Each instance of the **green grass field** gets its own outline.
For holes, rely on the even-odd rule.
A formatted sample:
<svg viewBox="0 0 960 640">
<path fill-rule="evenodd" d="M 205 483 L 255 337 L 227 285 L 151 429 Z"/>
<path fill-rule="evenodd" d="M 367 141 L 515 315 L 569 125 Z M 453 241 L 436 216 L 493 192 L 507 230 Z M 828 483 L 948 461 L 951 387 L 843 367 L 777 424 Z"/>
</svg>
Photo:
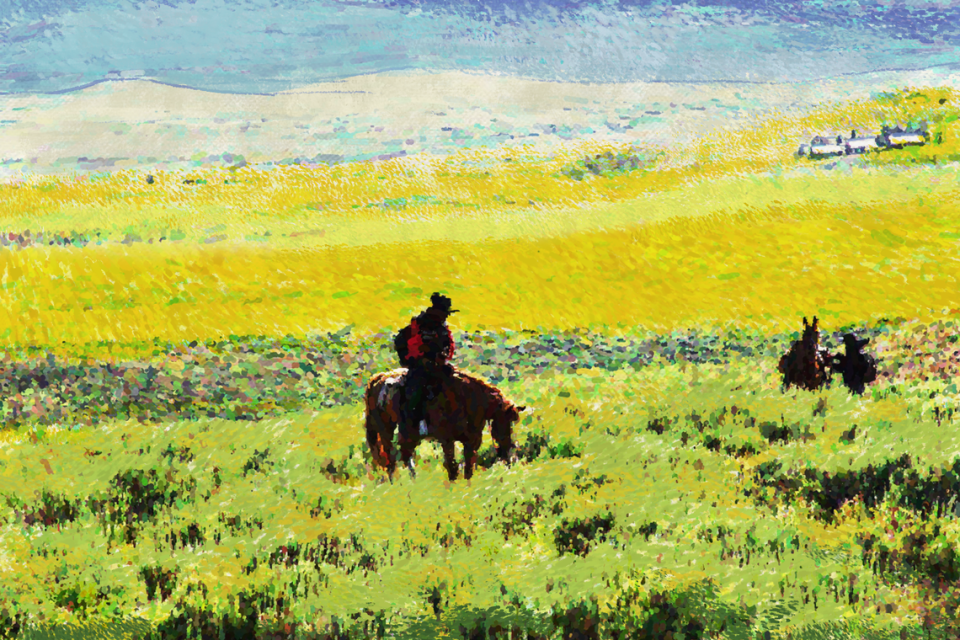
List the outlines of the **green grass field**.
<svg viewBox="0 0 960 640">
<path fill-rule="evenodd" d="M 39 180 L 6 186 L 2 217 L 8 229 L 33 229 L 0 249 L 0 638 L 378 638 L 697 639 L 955 638 L 960 619 L 958 372 L 960 185 L 950 146 L 891 151 L 846 167 L 790 158 L 785 135 L 758 142 L 756 165 L 714 157 L 723 138 L 702 141 L 698 167 L 634 168 L 570 177 L 596 155 L 505 159 L 490 151 L 486 170 L 464 160 L 436 161 L 424 181 L 391 163 L 241 174 L 242 197 L 211 181 L 186 187 L 177 175 L 161 175 L 152 194 L 138 173 L 84 180 Z M 473 480 L 447 483 L 438 446 L 420 446 L 416 481 L 402 472 L 392 484 L 371 463 L 362 428 L 362 387 L 371 374 L 395 365 L 390 336 L 439 289 L 456 305 L 457 365 L 497 384 L 509 398 L 530 408 L 515 429 L 519 461 L 493 465 L 488 436 Z M 861 398 L 836 383 L 820 392 L 782 391 L 775 365 L 806 317 L 815 315 L 832 350 L 847 329 L 869 337 L 882 374 Z M 904 94 L 826 111 L 800 127 L 839 113 L 865 118 L 925 115 L 952 136 L 955 102 Z"/>
<path fill-rule="evenodd" d="M 931 580 L 955 580 L 958 566 L 953 500 L 915 507 L 919 489 L 960 482 L 954 459 L 959 442 L 950 420 L 938 425 L 919 383 L 856 400 L 840 387 L 816 394 L 779 391 L 773 358 L 734 357 L 722 364 L 678 365 L 662 361 L 645 367 L 544 372 L 501 384 L 510 396 L 536 408 L 516 431 L 522 462 L 485 468 L 470 482 L 446 483 L 438 449 L 423 445 L 418 480 L 402 475 L 391 485 L 372 470 L 358 431 L 362 416 L 355 403 L 253 422 L 212 419 L 172 422 L 151 430 L 133 421 L 108 422 L 95 429 L 42 432 L 5 448 L 1 461 L 5 486 L 4 608 L 62 630 L 24 637 L 66 637 L 99 627 L 175 634 L 176 619 L 214 620 L 226 613 L 237 629 L 245 622 L 237 597 L 259 602 L 262 629 L 296 628 L 297 637 L 323 637 L 335 620 L 347 637 L 379 637 L 371 629 L 383 624 L 387 637 L 461 637 L 495 625 L 545 637 L 586 624 L 578 611 L 592 612 L 597 638 L 632 629 L 633 637 L 663 637 L 664 631 L 686 629 L 689 637 L 749 637 L 766 630 L 780 637 L 896 637 L 901 626 L 918 633 L 924 620 L 951 625 L 952 591 L 930 587 Z M 905 454 L 911 457 L 900 475 L 914 474 L 920 485 L 895 484 L 884 492 L 863 470 L 892 463 Z M 805 470 L 863 476 L 836 489 L 847 503 L 816 502 L 825 485 L 802 475 Z M 865 540 L 875 533 L 893 558 L 882 572 L 865 549 Z M 936 401 L 954 404 L 957 392 L 943 381 Z M 166 574 L 165 597 L 155 581 Z"/>
</svg>

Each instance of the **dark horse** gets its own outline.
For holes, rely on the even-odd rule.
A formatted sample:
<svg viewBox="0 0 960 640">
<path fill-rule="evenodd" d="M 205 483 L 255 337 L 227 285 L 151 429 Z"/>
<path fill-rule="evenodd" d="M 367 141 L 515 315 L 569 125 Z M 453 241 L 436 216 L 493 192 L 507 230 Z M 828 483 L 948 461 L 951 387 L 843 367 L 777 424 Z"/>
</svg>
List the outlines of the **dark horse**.
<svg viewBox="0 0 960 640">
<path fill-rule="evenodd" d="M 813 324 L 808 324 L 806 317 L 803 317 L 804 329 L 801 339 L 793 342 L 788 352 L 780 359 L 778 369 L 783 376 L 783 385 L 785 389 L 793 385 L 806 390 L 816 390 L 830 382 L 830 370 L 829 366 L 831 359 L 826 350 L 820 346 L 820 336 L 817 316 L 813 318 Z"/>
<path fill-rule="evenodd" d="M 460 371 L 456 371 L 434 398 L 426 403 L 426 418 L 431 430 L 425 437 L 415 432 L 410 440 L 399 442 L 401 459 L 415 478 L 412 454 L 423 439 L 432 438 L 440 442 L 443 450 L 445 467 L 450 480 L 455 480 L 459 472 L 455 459 L 455 442 L 461 442 L 464 449 L 464 477 L 471 479 L 478 451 L 482 443 L 484 427 L 488 421 L 492 422 L 491 434 L 497 445 L 497 457 L 506 463 L 514 446 L 512 439 L 512 427 L 525 407 L 519 407 L 504 398 L 501 392 L 483 380 Z M 407 369 L 397 369 L 392 371 L 376 374 L 367 385 L 365 398 L 366 418 L 365 424 L 367 441 L 375 463 L 386 468 L 392 481 L 396 466 L 392 443 L 394 433 L 400 419 L 400 403 L 404 401 L 402 390 L 402 381 Z"/>
</svg>

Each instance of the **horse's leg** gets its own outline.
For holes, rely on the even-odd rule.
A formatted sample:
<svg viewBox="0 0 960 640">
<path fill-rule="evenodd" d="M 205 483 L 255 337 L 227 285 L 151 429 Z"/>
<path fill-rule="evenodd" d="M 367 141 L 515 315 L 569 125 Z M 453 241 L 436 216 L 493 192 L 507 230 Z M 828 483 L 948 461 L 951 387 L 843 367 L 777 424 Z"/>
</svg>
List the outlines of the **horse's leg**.
<svg viewBox="0 0 960 640">
<path fill-rule="evenodd" d="M 464 454 L 464 477 L 468 480 L 472 477 L 477 458 L 477 451 L 480 447 L 480 443 L 475 438 L 466 440 L 463 442 Z"/>
<path fill-rule="evenodd" d="M 448 473 L 449 480 L 453 481 L 457 479 L 458 475 L 458 466 L 455 459 L 455 442 L 452 440 L 443 440 L 441 444 L 444 457 L 444 465 Z"/>
<path fill-rule="evenodd" d="M 383 459 L 382 455 L 377 422 L 372 413 L 369 410 L 366 415 L 365 424 L 366 438 L 371 456 L 374 466 L 386 467 L 387 461 Z"/>
<path fill-rule="evenodd" d="M 380 426 L 378 430 L 379 434 L 381 454 L 385 459 L 389 477 L 392 483 L 396 469 L 396 455 L 393 445 L 393 439 L 396 428 L 396 422 L 390 412 L 387 411 L 379 414 Z"/>
<path fill-rule="evenodd" d="M 366 417 L 366 435 L 372 458 L 377 465 L 385 468 L 392 483 L 396 465 L 392 444 L 393 434 L 395 424 L 388 414 L 377 408 L 368 410 Z"/>
<path fill-rule="evenodd" d="M 412 478 L 416 478 L 415 466 L 413 460 L 413 455 L 417 444 L 411 440 L 400 441 L 400 453 L 403 463 L 408 469 Z"/>
<path fill-rule="evenodd" d="M 393 449 L 392 440 L 392 432 L 388 436 L 383 430 L 380 434 L 380 443 L 385 460 L 384 461 L 391 483 L 393 480 L 396 469 L 396 457 Z"/>
<path fill-rule="evenodd" d="M 491 427 L 491 436 L 496 444 L 497 458 L 500 462 L 508 463 L 511 451 L 515 447 L 512 436 L 512 424 L 494 417 Z M 478 443 L 477 450 L 479 447 L 480 443 Z"/>
</svg>

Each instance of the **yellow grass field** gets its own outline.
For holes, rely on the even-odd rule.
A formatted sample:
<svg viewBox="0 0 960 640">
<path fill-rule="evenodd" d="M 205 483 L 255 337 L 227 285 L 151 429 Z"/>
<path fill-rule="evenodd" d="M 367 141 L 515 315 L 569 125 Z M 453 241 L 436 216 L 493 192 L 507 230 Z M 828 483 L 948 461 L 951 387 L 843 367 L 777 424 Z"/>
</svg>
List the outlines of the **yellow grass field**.
<svg viewBox="0 0 960 640">
<path fill-rule="evenodd" d="M 375 235 L 359 246 L 276 246 L 242 242 L 106 245 L 77 248 L 45 247 L 0 253 L 3 313 L 0 334 L 6 343 L 55 346 L 96 341 L 188 340 L 230 334 L 284 335 L 352 326 L 365 333 L 395 326 L 418 308 L 433 289 L 449 292 L 463 311 L 456 319 L 461 328 L 483 326 L 493 328 L 644 327 L 662 329 L 735 321 L 765 327 L 794 327 L 798 315 L 817 313 L 838 324 L 885 315 L 924 317 L 957 307 L 957 173 L 919 170 L 904 174 L 876 172 L 861 175 L 732 179 L 716 185 L 716 201 L 702 200 L 711 191 L 709 183 L 606 206 L 584 221 L 558 215 L 553 233 L 523 235 L 524 222 L 474 220 L 475 229 L 489 228 L 492 240 L 480 243 L 464 242 L 459 222 L 435 223 L 433 240 L 378 243 Z M 384 223 L 386 236 L 402 234 L 400 222 Z M 570 233 L 556 232 L 579 223 L 588 228 Z M 686 214 L 669 218 L 665 213 L 675 206 Z"/>
<path fill-rule="evenodd" d="M 361 332 L 397 326 L 435 290 L 450 292 L 463 312 L 456 320 L 463 327 L 644 327 L 660 329 L 735 321 L 766 327 L 794 326 L 798 315 L 818 313 L 839 323 L 886 315 L 926 316 L 957 307 L 956 263 L 958 182 L 957 165 L 937 166 L 932 156 L 957 154 L 957 93 L 949 89 L 909 91 L 825 107 L 799 118 L 775 114 L 750 129 L 716 131 L 689 148 L 654 154 L 582 140 L 548 157 L 531 149 L 479 150 L 444 158 L 424 156 L 376 163 L 159 174 L 151 185 L 139 171 L 77 178 L 32 178 L 0 185 L 0 217 L 7 229 L 58 234 L 101 232 L 110 243 L 82 248 L 42 247 L 0 253 L 0 340 L 5 344 L 55 347 L 99 341 L 188 340 L 229 334 L 300 334 L 352 325 Z M 940 145 L 890 152 L 832 170 L 791 157 L 798 138 L 826 128 L 871 130 L 883 123 L 927 123 Z M 564 171 L 604 152 L 638 155 L 644 169 L 573 180 Z M 141 242 L 119 244 L 130 236 Z"/>
<path fill-rule="evenodd" d="M 113 233 L 179 230 L 200 241 L 216 233 L 239 239 L 252 234 L 304 231 L 303 227 L 332 221 L 466 219 L 533 208 L 537 212 L 589 207 L 721 178 L 784 172 L 794 165 L 797 143 L 820 131 L 878 131 L 882 124 L 929 124 L 933 137 L 941 133 L 941 142 L 918 153 L 947 158 L 960 152 L 960 141 L 952 134 L 960 95 L 952 89 L 904 90 L 888 96 L 826 105 L 800 115 L 776 111 L 744 127 L 716 130 L 698 138 L 690 147 L 639 150 L 645 168 L 659 170 L 615 175 L 602 180 L 574 181 L 560 172 L 579 159 L 607 151 L 624 151 L 624 146 L 591 139 L 575 140 L 548 153 L 533 146 L 485 148 L 439 157 L 426 154 L 386 161 L 311 167 L 282 166 L 263 171 L 250 168 L 158 173 L 153 184 L 146 185 L 142 171 L 57 178 L 34 176 L 0 185 L 0 218 L 9 229 L 30 228 L 51 231 L 105 230 Z M 714 208 L 742 204 L 743 200 L 720 194 L 708 199 Z M 870 160 L 903 163 L 902 153 Z"/>
</svg>

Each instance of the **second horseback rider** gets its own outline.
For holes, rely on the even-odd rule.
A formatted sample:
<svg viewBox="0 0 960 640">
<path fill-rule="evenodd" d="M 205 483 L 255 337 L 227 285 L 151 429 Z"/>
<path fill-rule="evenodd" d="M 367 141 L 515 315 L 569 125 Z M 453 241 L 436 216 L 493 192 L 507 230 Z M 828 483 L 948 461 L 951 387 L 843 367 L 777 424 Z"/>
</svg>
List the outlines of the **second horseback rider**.
<svg viewBox="0 0 960 640">
<path fill-rule="evenodd" d="M 875 381 L 877 376 L 877 365 L 876 360 L 873 356 L 862 352 L 862 348 L 870 342 L 869 338 L 859 339 L 852 333 L 847 333 L 842 336 L 845 347 L 845 352 L 836 354 L 831 357 L 831 368 L 836 372 L 842 374 L 844 383 L 853 394 L 862 395 L 865 391 L 865 385 Z"/>
<path fill-rule="evenodd" d="M 401 440 L 409 440 L 415 427 L 419 426 L 420 436 L 426 435 L 428 429 L 424 410 L 425 400 L 433 397 L 444 379 L 453 375 L 454 369 L 448 362 L 454 354 L 455 346 L 452 335 L 446 323 L 448 317 L 458 311 L 451 308 L 453 303 L 449 297 L 434 293 L 431 297 L 431 306 L 411 320 L 410 324 L 396 335 L 394 345 L 402 366 L 408 369 L 404 384 L 405 400 L 402 404 L 399 428 Z"/>
</svg>

